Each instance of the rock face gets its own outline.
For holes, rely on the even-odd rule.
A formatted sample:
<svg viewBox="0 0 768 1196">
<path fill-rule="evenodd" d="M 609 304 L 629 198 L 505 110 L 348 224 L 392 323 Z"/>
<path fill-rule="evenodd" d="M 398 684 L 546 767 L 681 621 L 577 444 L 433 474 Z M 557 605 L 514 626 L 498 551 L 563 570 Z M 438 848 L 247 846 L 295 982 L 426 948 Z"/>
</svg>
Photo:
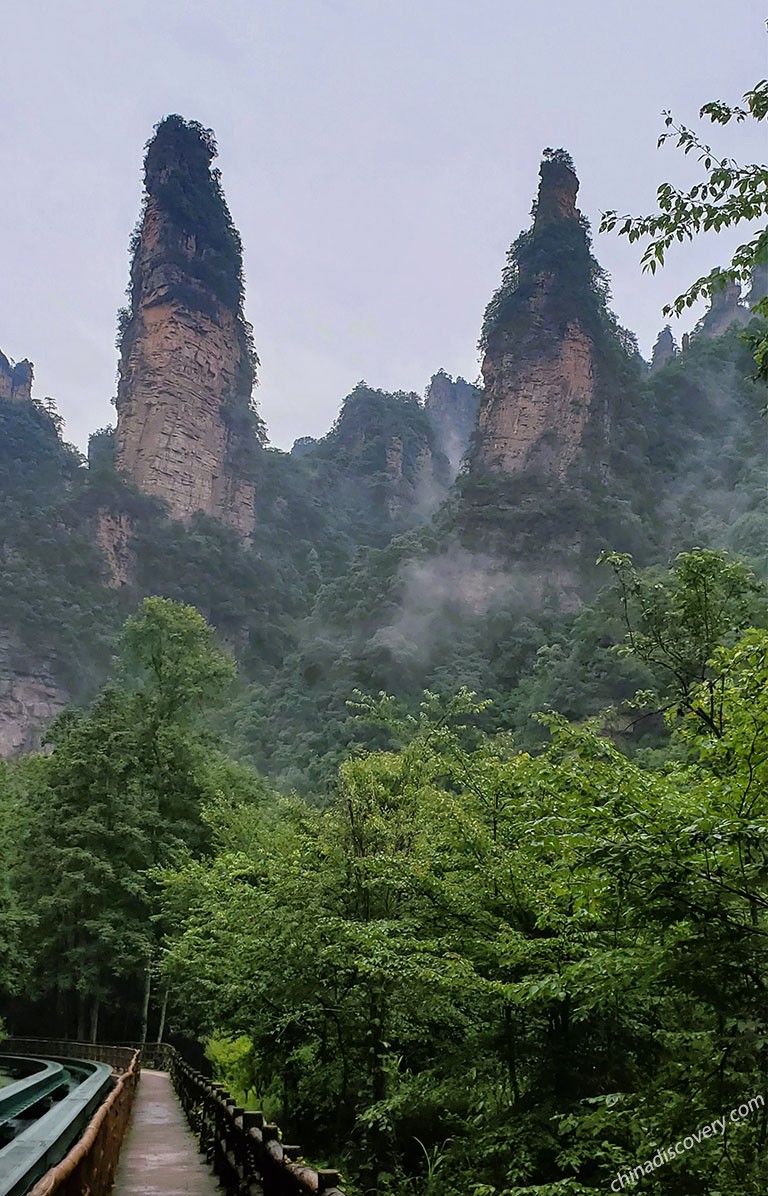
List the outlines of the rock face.
<svg viewBox="0 0 768 1196">
<path fill-rule="evenodd" d="M 751 286 L 746 298 L 747 305 L 752 308 L 768 295 L 768 263 L 761 263 L 754 266 L 751 273 Z"/>
<path fill-rule="evenodd" d="M 117 403 L 116 466 L 144 492 L 164 499 L 172 516 L 184 520 L 199 511 L 228 523 L 245 536 L 253 529 L 255 517 L 254 452 L 263 441 L 263 428 L 252 406 L 256 358 L 242 310 L 242 260 L 240 243 L 211 163 L 217 151 L 211 133 L 174 115 L 160 124 L 145 158 L 145 208 L 135 243 L 131 272 L 131 304 L 123 322 Z"/>
<path fill-rule="evenodd" d="M 651 362 L 651 370 L 656 370 L 661 368 L 673 359 L 678 351 L 669 325 L 665 325 L 659 334 L 653 348 Z"/>
<path fill-rule="evenodd" d="M 433 423 L 416 394 L 390 393 L 369 387 L 361 381 L 344 401 L 336 423 L 325 437 L 316 441 L 306 437 L 295 445 L 291 456 L 301 461 L 315 491 L 347 523 L 352 535 L 367 543 L 389 538 L 393 531 L 415 526 L 431 514 L 447 494 L 452 478 L 451 466 L 439 446 Z"/>
<path fill-rule="evenodd" d="M 31 391 L 34 371 L 32 363 L 26 359 L 13 365 L 4 354 L 0 351 L 0 399 L 27 401 L 31 400 Z"/>
<path fill-rule="evenodd" d="M 135 579 L 136 565 L 135 553 L 131 544 L 133 531 L 130 519 L 125 513 L 117 511 L 101 510 L 98 515 L 97 540 L 106 560 L 108 571 L 108 583 L 112 589 L 120 589 L 132 583 Z"/>
<path fill-rule="evenodd" d="M 584 330 L 575 323 L 569 324 L 541 358 L 520 359 L 514 351 L 485 357 L 483 373 L 489 398 L 480 415 L 481 442 L 479 456 L 492 469 L 509 474 L 530 467 L 563 478 L 580 450 L 585 429 L 592 410 L 594 395 L 593 345 Z"/>
<path fill-rule="evenodd" d="M 385 509 L 391 521 L 408 523 L 423 517 L 438 505 L 449 485 L 449 465 L 436 444 L 432 426 L 416 395 L 391 394 L 370 388 L 361 382 L 346 399 L 336 424 L 329 437 L 333 452 L 363 502 L 364 490 L 374 509 Z"/>
<path fill-rule="evenodd" d="M 45 729 L 67 704 L 68 696 L 54 679 L 47 665 L 30 661 L 28 652 L 19 649 L 6 634 L 0 634 L 0 757 L 8 757 L 27 751 L 34 751 L 40 748 Z"/>
<path fill-rule="evenodd" d="M 425 398 L 425 407 L 434 427 L 438 444 L 450 463 L 453 474 L 457 474 L 468 450 L 473 433 L 476 427 L 482 392 L 460 377 L 454 379 L 441 369 L 431 379 Z"/>
<path fill-rule="evenodd" d="M 606 545 L 643 559 L 650 541 L 636 511 L 651 501 L 642 465 L 645 453 L 642 398 L 646 371 L 633 336 L 622 329 L 607 305 L 607 280 L 591 252 L 588 224 L 576 208 L 578 181 L 569 155 L 561 149 L 544 153 L 533 223 L 511 246 L 499 288 L 486 309 L 481 338 L 484 391 L 466 469 L 457 479 L 457 502 L 450 513 L 463 547 L 500 557 L 525 581 L 526 592 L 535 603 L 572 611 L 604 582 L 594 562 Z"/>
<path fill-rule="evenodd" d="M 566 153 L 557 151 L 542 162 L 534 227 L 513 245 L 501 286 L 486 312 L 482 369 L 485 391 L 479 415 L 479 431 L 471 457 L 471 468 L 509 475 L 528 470 L 563 479 L 581 455 L 587 435 L 596 432 L 601 440 L 607 432 L 607 414 L 597 392 L 594 320 L 590 320 L 590 288 L 593 266 L 586 229 L 575 204 L 579 183 Z"/>
<path fill-rule="evenodd" d="M 697 327 L 696 335 L 714 338 L 723 335 L 732 325 L 743 326 L 749 321 L 750 313 L 741 303 L 741 288 L 737 281 L 729 279 L 724 285 L 713 290 L 709 308 Z"/>
</svg>

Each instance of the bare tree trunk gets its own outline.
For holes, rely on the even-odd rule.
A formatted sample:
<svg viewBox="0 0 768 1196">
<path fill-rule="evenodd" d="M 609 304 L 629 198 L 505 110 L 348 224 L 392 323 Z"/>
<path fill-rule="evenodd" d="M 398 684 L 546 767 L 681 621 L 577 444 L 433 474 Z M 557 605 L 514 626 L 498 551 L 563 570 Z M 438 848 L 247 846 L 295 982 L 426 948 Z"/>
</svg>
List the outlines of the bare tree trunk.
<svg viewBox="0 0 768 1196">
<path fill-rule="evenodd" d="M 148 958 L 146 969 L 144 995 L 142 1007 L 142 1015 L 140 1037 L 140 1044 L 143 1048 L 147 1042 L 148 1019 L 149 1007 L 151 991 L 151 963 Z"/>
<path fill-rule="evenodd" d="M 95 995 L 92 1002 L 91 1015 L 90 1038 L 91 1043 L 96 1043 L 98 1039 L 98 1031 L 100 1004 L 100 999 L 98 995 Z"/>
<path fill-rule="evenodd" d="M 168 998 L 168 988 L 166 985 L 164 992 L 157 1038 L 157 1045 L 161 1044 L 163 1040 L 163 1036 L 165 1028 Z"/>
<path fill-rule="evenodd" d="M 86 1036 L 86 998 L 84 993 L 78 993 L 78 1008 L 76 1038 L 77 1041 L 84 1041 Z"/>
<path fill-rule="evenodd" d="M 56 1032 L 66 1037 L 69 1030 L 68 1014 L 66 994 L 60 983 L 56 986 L 56 1010 L 55 1014 L 56 1024 Z"/>
</svg>

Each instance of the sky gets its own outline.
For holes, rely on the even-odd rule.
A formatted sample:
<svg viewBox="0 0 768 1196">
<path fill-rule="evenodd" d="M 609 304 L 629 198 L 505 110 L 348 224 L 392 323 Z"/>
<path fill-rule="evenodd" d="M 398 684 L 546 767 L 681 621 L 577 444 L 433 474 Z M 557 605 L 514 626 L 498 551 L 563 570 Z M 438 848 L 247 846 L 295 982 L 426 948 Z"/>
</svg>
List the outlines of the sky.
<svg viewBox="0 0 768 1196">
<path fill-rule="evenodd" d="M 596 256 L 612 277 L 613 307 L 622 323 L 636 332 L 646 357 L 663 322 L 661 307 L 696 277 L 729 258 L 739 231 L 675 248 L 665 269 L 653 277 L 641 274 L 639 246 L 597 231 L 601 211 L 650 212 L 659 181 L 688 185 L 697 177 L 696 163 L 668 145 L 657 149 L 663 109 L 694 125 L 700 104 L 716 97 L 732 103 L 768 72 L 763 0 L 646 0 L 642 3 L 487 0 L 0 0 L 3 58 L 0 85 L 0 349 L 13 360 L 32 359 L 37 397 L 53 396 L 66 422 L 65 437 L 84 450 L 89 433 L 114 421 L 116 378 L 115 322 L 128 279 L 128 240 L 140 209 L 143 148 L 157 122 L 173 111 L 215 130 L 223 187 L 245 247 L 246 307 L 261 362 L 256 396 L 274 446 L 289 449 L 296 436 L 325 434 L 355 383 L 421 393 L 439 367 L 473 381 L 479 374 L 477 343 L 484 307 L 498 284 L 507 246 L 529 222 L 543 147 L 564 147 L 572 154 L 581 183 L 578 205 L 594 226 Z M 766 160 L 765 125 L 702 126 L 717 150 L 742 162 Z M 700 312 L 672 323 L 678 340 Z"/>
</svg>

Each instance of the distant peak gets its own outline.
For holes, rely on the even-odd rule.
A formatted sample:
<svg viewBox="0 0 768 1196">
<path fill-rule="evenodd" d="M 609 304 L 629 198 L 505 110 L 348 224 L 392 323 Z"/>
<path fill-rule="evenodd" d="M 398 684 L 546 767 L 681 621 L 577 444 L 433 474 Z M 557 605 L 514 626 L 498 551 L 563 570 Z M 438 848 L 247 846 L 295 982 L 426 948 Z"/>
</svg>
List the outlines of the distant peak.
<svg viewBox="0 0 768 1196">
<path fill-rule="evenodd" d="M 579 214 L 575 206 L 579 183 L 570 154 L 561 149 L 553 150 L 544 150 L 544 155 L 540 168 L 540 179 L 534 227 L 537 231 L 544 226 L 553 222 L 578 220 Z"/>
<path fill-rule="evenodd" d="M 16 363 L 9 359 L 0 350 L 0 399 L 31 400 L 31 392 L 34 374 L 33 364 L 26 359 Z"/>
<path fill-rule="evenodd" d="M 145 168 L 145 178 L 147 186 L 151 191 L 153 181 L 164 176 L 168 169 L 177 168 L 182 161 L 187 168 L 207 173 L 211 163 L 218 153 L 217 144 L 212 130 L 204 127 L 200 122 L 183 118 L 176 114 L 165 117 L 155 126 L 153 136 L 146 145 Z"/>
</svg>

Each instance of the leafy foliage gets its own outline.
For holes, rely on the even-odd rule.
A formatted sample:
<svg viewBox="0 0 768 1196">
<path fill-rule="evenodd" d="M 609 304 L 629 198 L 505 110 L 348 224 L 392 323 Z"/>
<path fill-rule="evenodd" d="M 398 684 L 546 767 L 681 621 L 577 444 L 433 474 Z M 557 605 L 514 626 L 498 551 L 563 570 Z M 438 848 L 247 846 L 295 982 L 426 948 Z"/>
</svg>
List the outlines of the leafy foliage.
<svg viewBox="0 0 768 1196">
<path fill-rule="evenodd" d="M 650 238 L 641 258 L 644 269 L 653 273 L 664 263 L 667 252 L 676 241 L 690 240 L 701 232 L 721 230 L 768 215 L 768 167 L 756 164 L 742 166 L 732 159 L 718 156 L 697 132 L 677 123 L 670 113 L 665 112 L 665 132 L 659 137 L 659 146 L 672 139 L 686 155 L 694 153 L 704 169 L 704 178 L 685 192 L 664 181 L 657 190 L 658 212 L 642 217 L 618 217 L 615 211 L 605 212 L 601 222 L 600 231 L 617 231 L 631 242 Z M 664 308 L 664 314 L 681 314 L 683 310 L 725 283 L 727 278 L 750 279 L 755 267 L 768 264 L 768 230 L 763 229 L 736 249 L 726 272 L 716 268 L 707 275 L 698 279 L 682 294 Z M 699 115 L 720 126 L 749 119 L 760 122 L 768 118 L 768 80 L 762 80 L 743 96 L 744 107 L 727 105 L 720 101 L 711 101 L 701 108 Z M 764 380 L 768 378 L 768 340 L 764 328 L 750 334 L 759 376 Z M 765 321 L 768 317 L 768 296 L 759 300 L 755 311 Z"/>
<path fill-rule="evenodd" d="M 353 1192 L 538 1196 L 599 1191 L 654 1150 L 762 1089 L 765 1065 L 765 811 L 767 651 L 763 609 L 745 566 L 701 548 L 677 555 L 672 572 L 640 570 L 625 554 L 610 556 L 620 583 L 575 614 L 531 606 L 533 575 L 451 540 L 446 510 L 431 527 L 403 530 L 373 502 L 362 514 L 335 502 L 356 470 L 361 480 L 402 423 L 404 477 L 410 482 L 407 440 L 423 444 L 419 409 L 410 399 L 360 391 L 328 442 L 297 458 L 262 450 L 264 520 L 251 547 L 211 520 L 171 523 L 156 503 L 125 488 L 110 468 L 108 432 L 97 437 L 89 472 L 64 448 L 39 411 L 11 426 L 35 448 L 49 491 L 8 460 L 9 494 L 28 497 L 41 522 L 60 507 L 62 473 L 75 511 L 130 510 L 137 575 L 128 592 L 101 595 L 115 618 L 153 582 L 165 596 L 148 599 L 124 627 L 115 679 L 85 710 L 66 711 L 51 731 L 51 755 L 29 757 L 0 771 L 0 937 L 4 1014 L 14 1024 L 40 1015 L 69 1031 L 140 1025 L 145 980 L 169 986 L 173 1029 L 210 1038 L 218 1072 L 300 1134 L 316 1156 L 345 1160 Z M 653 1176 L 658 1193 L 725 1191 L 755 1196 L 765 1188 L 760 1114 L 718 1151 L 716 1142 Z M 648 420 L 680 402 L 679 427 L 698 411 L 703 453 L 708 419 L 718 425 L 704 385 L 716 362 L 733 362 L 733 341 L 702 345 L 648 380 Z M 211 728 L 236 722 L 236 746 L 307 796 L 278 797 L 247 767 L 225 758 Z M 245 663 L 248 687 L 231 682 L 233 664 L 197 611 L 172 601 L 190 593 Z M 654 694 L 653 716 L 639 723 L 636 690 Z M 665 476 L 664 446 L 649 436 L 656 477 Z M 368 443 L 355 419 L 368 406 L 377 431 Z M 59 552 L 74 551 L 71 528 L 56 533 Z"/>
<path fill-rule="evenodd" d="M 145 156 L 145 184 L 148 198 L 153 199 L 169 218 L 178 235 L 195 238 L 195 255 L 180 253 L 180 268 L 213 293 L 226 306 L 239 311 L 243 300 L 242 245 L 230 215 L 222 189 L 219 171 L 210 167 L 218 152 L 214 134 L 196 121 L 188 121 L 177 115 L 170 115 L 157 125 Z"/>
<path fill-rule="evenodd" d="M 42 650 L 46 663 L 73 698 L 93 691 L 109 664 L 112 639 L 119 623 L 110 594 L 104 587 L 104 561 L 85 519 L 81 499 L 85 471 L 79 453 L 62 443 L 54 416 L 41 403 L 0 400 L 0 489 L 4 498 L 0 531 L 0 596 L 6 652 L 39 662 Z"/>
<path fill-rule="evenodd" d="M 347 1164 L 362 1191 L 476 1192 L 547 1196 L 598 1191 L 658 1148 L 762 1089 L 766 1031 L 763 1005 L 766 866 L 762 774 L 768 754 L 764 710 L 753 711 L 754 694 L 765 692 L 768 640 L 755 630 L 712 659 L 723 691 L 723 744 L 704 735 L 694 713 L 684 719 L 680 733 L 687 758 L 659 773 L 637 767 L 592 731 L 549 718 L 553 744 L 540 756 L 516 755 L 505 740 L 476 730 L 483 711 L 466 694 L 442 709 L 429 695 L 418 718 L 392 722 L 391 702 L 380 703 L 377 713 L 405 746 L 350 760 L 340 770 L 337 801 L 322 815 L 291 801 L 270 816 L 236 803 L 215 810 L 216 856 L 166 873 L 166 904 L 173 927 L 167 967 L 189 1029 L 246 1036 L 252 1045 L 252 1078 L 260 1096 L 298 1117 L 323 1147 L 347 1145 Z M 655 1192 L 717 1191 L 756 1196 L 765 1185 L 764 1108 L 722 1148 L 716 1141 L 653 1175 Z"/>
<path fill-rule="evenodd" d="M 715 695 L 715 685 L 709 663 L 717 647 L 733 633 L 746 627 L 755 608 L 754 597 L 761 591 L 755 579 L 741 563 L 728 561 L 715 552 L 697 550 L 680 556 L 668 579 L 639 575 L 628 556 L 615 553 L 605 555 L 617 578 L 623 617 L 627 630 L 625 650 L 667 678 L 664 689 L 684 711 L 694 714 L 705 723 L 710 733 L 718 735 L 721 730 Z M 705 689 L 710 695 L 706 707 L 694 704 L 693 693 L 699 696 Z"/>
<path fill-rule="evenodd" d="M 197 611 L 155 597 L 125 624 L 120 655 L 124 684 L 109 684 L 86 711 L 67 710 L 54 724 L 49 735 L 50 755 L 23 759 L 0 793 L 0 848 L 9 864 L 7 893 L 0 891 L 2 940 L 10 965 L 3 984 L 13 994 L 19 991 L 19 976 L 26 976 L 26 998 L 45 1002 L 54 996 L 61 1027 L 73 1029 L 74 999 L 78 1005 L 78 1034 L 84 1035 L 86 1006 L 91 1010 L 91 1031 L 95 1036 L 100 1006 L 115 1006 L 125 1014 L 156 951 L 153 886 L 148 870 L 182 847 L 197 853 L 205 848 L 206 834 L 200 823 L 201 805 L 211 801 L 219 784 L 244 790 L 234 765 L 222 770 L 213 741 L 199 732 L 198 717 L 218 699 L 233 673 L 232 659 L 213 643 L 212 632 Z M 16 843 L 12 860 L 8 856 L 10 831 Z"/>
</svg>

